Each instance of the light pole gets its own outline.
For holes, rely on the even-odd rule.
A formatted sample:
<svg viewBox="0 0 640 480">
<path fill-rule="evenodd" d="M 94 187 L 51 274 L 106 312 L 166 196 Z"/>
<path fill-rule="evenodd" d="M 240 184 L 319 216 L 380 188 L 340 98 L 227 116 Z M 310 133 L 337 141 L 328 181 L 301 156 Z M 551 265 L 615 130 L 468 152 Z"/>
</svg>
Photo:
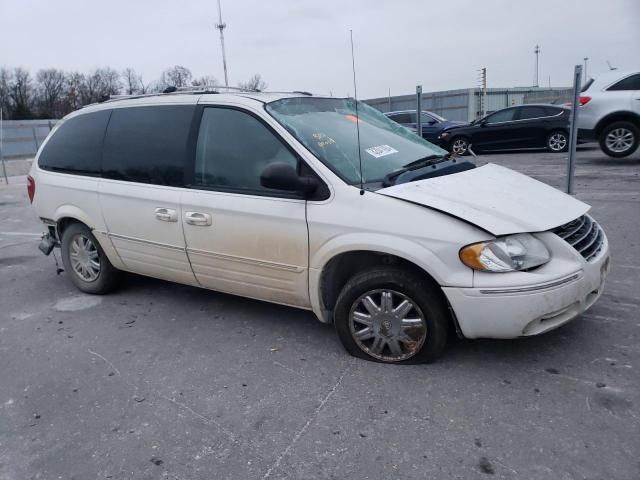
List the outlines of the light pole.
<svg viewBox="0 0 640 480">
<path fill-rule="evenodd" d="M 535 69 L 535 86 L 539 88 L 539 54 L 541 50 L 540 49 L 539 45 L 536 45 L 534 50 L 535 56 L 536 54 Z"/>
<path fill-rule="evenodd" d="M 229 86 L 228 82 L 228 78 L 226 57 L 223 31 L 226 27 L 226 24 L 222 21 L 221 4 L 219 0 L 217 2 L 218 5 L 219 21 L 214 27 L 219 30 L 220 34 L 220 38 L 222 50 L 223 66 L 225 82 L 225 86 Z"/>
<path fill-rule="evenodd" d="M 587 63 L 589 59 L 588 57 L 584 57 L 584 79 L 583 84 L 586 84 L 588 76 L 587 73 Z"/>
</svg>

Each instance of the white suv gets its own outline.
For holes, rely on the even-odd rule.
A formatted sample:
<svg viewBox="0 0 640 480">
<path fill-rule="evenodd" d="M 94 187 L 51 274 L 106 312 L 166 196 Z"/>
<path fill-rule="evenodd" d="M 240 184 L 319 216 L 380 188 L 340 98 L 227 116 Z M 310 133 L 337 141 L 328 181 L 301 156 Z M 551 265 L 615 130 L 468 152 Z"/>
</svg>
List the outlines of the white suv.
<svg viewBox="0 0 640 480">
<path fill-rule="evenodd" d="M 149 96 L 105 102 L 76 111 L 58 124 L 41 148 L 28 178 L 28 193 L 37 214 L 49 228 L 40 247 L 46 254 L 59 245 L 68 277 L 82 291 L 102 295 L 117 286 L 120 270 L 314 311 L 321 322 L 334 323 L 342 343 L 352 355 L 384 362 L 430 361 L 441 353 L 450 331 L 465 337 L 512 338 L 539 334 L 562 325 L 592 305 L 601 294 L 609 262 L 608 238 L 588 213 L 589 206 L 538 181 L 496 165 L 477 166 L 453 157 L 366 105 L 346 98 L 317 97 L 306 94 L 240 93 L 236 94 L 200 92 Z"/>
<path fill-rule="evenodd" d="M 615 70 L 594 79 L 590 79 L 583 89 L 580 99 L 578 120 L 579 136 L 583 139 L 594 139 L 598 141 L 604 153 L 612 157 L 624 157 L 633 153 L 637 148 L 640 141 L 640 70 L 623 72 Z"/>
</svg>

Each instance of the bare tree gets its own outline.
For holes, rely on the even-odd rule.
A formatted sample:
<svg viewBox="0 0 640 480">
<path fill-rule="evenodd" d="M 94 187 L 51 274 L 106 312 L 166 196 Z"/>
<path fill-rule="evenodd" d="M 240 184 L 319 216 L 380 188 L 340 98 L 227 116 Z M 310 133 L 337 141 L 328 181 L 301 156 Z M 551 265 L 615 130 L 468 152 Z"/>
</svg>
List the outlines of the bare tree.
<svg viewBox="0 0 640 480">
<path fill-rule="evenodd" d="M 12 74 L 10 70 L 4 67 L 0 68 L 0 107 L 3 113 L 3 117 L 7 118 L 9 114 L 10 100 L 10 85 L 12 81 Z"/>
<path fill-rule="evenodd" d="M 166 70 L 162 73 L 160 81 L 160 85 L 164 88 L 169 87 L 167 86 L 184 87 L 189 86 L 192 78 L 192 74 L 188 68 L 178 65 L 177 65 Z"/>
<path fill-rule="evenodd" d="M 264 80 L 259 73 L 255 73 L 247 82 L 239 82 L 238 87 L 249 90 L 260 91 L 265 90 L 268 85 Z"/>
<path fill-rule="evenodd" d="M 83 105 L 82 100 L 82 89 L 84 88 L 85 76 L 77 72 L 73 72 L 66 75 L 65 82 L 65 92 L 63 102 L 63 114 L 69 113 L 79 108 Z"/>
<path fill-rule="evenodd" d="M 32 118 L 34 114 L 32 110 L 33 104 L 33 94 L 30 73 L 26 70 L 18 67 L 14 69 L 12 81 L 9 88 L 9 96 L 11 100 L 11 114 L 14 119 L 27 119 Z"/>
<path fill-rule="evenodd" d="M 61 115 L 62 103 L 65 85 L 65 75 L 63 71 L 51 68 L 53 69 L 44 69 L 37 72 L 36 77 L 37 86 L 36 87 L 37 100 L 36 102 L 41 116 L 48 118 L 55 118 Z"/>
<path fill-rule="evenodd" d="M 122 72 L 122 76 L 124 80 L 124 84 L 125 94 L 132 95 L 140 92 L 141 88 L 143 88 L 141 75 L 137 74 L 135 70 L 131 68 L 127 68 Z"/>
<path fill-rule="evenodd" d="M 191 83 L 194 86 L 205 86 L 209 85 L 210 86 L 215 85 L 217 84 L 217 80 L 212 76 L 204 76 L 193 79 Z"/>
</svg>

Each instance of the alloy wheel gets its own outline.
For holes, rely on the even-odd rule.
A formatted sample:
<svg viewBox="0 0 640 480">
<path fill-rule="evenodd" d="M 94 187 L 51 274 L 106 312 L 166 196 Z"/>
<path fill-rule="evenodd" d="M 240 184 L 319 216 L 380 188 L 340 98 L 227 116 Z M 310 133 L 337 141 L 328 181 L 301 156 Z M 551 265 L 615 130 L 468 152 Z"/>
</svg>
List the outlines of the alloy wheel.
<svg viewBox="0 0 640 480">
<path fill-rule="evenodd" d="M 607 134 L 605 141 L 608 149 L 616 153 L 623 153 L 630 149 L 634 143 L 634 133 L 626 128 L 619 127 L 612 130 Z"/>
<path fill-rule="evenodd" d="M 555 133 L 549 137 L 548 145 L 550 149 L 555 152 L 560 152 L 564 150 L 567 144 L 567 139 L 564 134 L 557 132 L 559 133 Z"/>
<path fill-rule="evenodd" d="M 460 155 L 465 154 L 468 148 L 467 141 L 463 139 L 459 138 L 454 141 L 452 145 L 452 150 L 454 154 Z"/>
<path fill-rule="evenodd" d="M 427 333 L 427 327 L 424 315 L 417 303 L 402 293 L 388 289 L 377 289 L 365 293 L 354 302 L 349 315 L 349 326 L 353 340 L 362 351 L 379 360 L 390 362 L 397 362 L 411 358 L 420 351 L 426 339 Z"/>
<path fill-rule="evenodd" d="M 72 268 L 75 274 L 80 277 L 83 281 L 92 282 L 98 278 L 101 268 L 100 263 L 99 252 L 91 239 L 84 235 L 80 234 L 76 234 L 71 240 L 69 248 L 69 257 Z"/>
</svg>

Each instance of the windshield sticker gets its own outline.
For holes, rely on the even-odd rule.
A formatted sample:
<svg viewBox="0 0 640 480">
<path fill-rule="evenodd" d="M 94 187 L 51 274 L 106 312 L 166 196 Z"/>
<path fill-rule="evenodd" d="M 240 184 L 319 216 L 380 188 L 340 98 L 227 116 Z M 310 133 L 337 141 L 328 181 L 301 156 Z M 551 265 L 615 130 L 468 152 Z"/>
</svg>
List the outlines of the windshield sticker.
<svg viewBox="0 0 640 480">
<path fill-rule="evenodd" d="M 334 144 L 336 143 L 334 139 L 330 137 L 323 133 L 315 133 L 314 132 L 313 137 L 316 141 L 317 145 L 322 148 L 328 145 Z"/>
<path fill-rule="evenodd" d="M 377 158 L 396 153 L 398 153 L 398 151 L 388 145 L 379 145 L 381 146 L 376 146 L 368 148 L 365 151 L 374 157 Z"/>
</svg>

